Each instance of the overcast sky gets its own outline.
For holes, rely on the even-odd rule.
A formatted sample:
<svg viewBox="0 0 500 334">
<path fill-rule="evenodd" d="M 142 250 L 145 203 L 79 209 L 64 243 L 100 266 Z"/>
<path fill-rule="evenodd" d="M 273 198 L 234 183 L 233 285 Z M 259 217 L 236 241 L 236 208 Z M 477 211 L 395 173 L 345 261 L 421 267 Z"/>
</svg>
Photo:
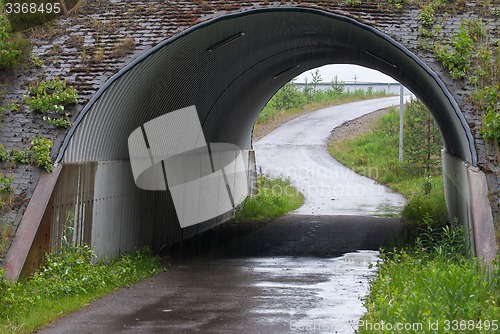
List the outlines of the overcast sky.
<svg viewBox="0 0 500 334">
<path fill-rule="evenodd" d="M 394 79 L 378 71 L 355 65 L 345 65 L 338 64 L 334 65 L 327 65 L 319 68 L 322 80 L 326 82 L 331 82 L 335 75 L 338 75 L 338 79 L 346 82 L 350 81 L 354 81 L 356 75 L 356 81 L 361 82 L 384 82 L 382 83 L 397 82 Z M 310 72 L 315 70 L 309 70 L 297 77 L 297 82 L 304 82 L 306 76 L 309 83 L 311 80 Z"/>
</svg>

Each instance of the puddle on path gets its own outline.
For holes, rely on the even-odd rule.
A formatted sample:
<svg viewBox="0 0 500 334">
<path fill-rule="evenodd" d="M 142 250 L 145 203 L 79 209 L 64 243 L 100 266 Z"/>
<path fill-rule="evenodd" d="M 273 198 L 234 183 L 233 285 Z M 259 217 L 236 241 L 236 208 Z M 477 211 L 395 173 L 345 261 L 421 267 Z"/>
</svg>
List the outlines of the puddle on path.
<svg viewBox="0 0 500 334">
<path fill-rule="evenodd" d="M 376 273 L 377 251 L 360 251 L 348 253 L 341 257 L 328 259 L 308 258 L 293 258 L 285 257 L 269 259 L 252 259 L 247 262 L 248 267 L 243 270 L 249 270 L 257 274 L 256 281 L 253 285 L 258 288 L 259 293 L 252 298 L 258 301 L 257 306 L 250 310 L 250 314 L 262 316 L 262 321 L 268 322 L 282 322 L 285 328 L 292 332 L 337 333 L 353 333 L 358 327 L 359 318 L 367 311 L 362 304 L 362 297 L 367 295 L 369 288 L 369 283 Z"/>
</svg>

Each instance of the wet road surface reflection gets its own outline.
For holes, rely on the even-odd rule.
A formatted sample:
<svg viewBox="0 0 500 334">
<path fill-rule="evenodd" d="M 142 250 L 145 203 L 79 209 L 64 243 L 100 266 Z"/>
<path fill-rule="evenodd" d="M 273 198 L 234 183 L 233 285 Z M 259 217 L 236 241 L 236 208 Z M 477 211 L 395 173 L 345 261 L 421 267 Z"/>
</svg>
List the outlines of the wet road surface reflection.
<svg viewBox="0 0 500 334">
<path fill-rule="evenodd" d="M 298 333 L 353 333 L 359 318 L 364 312 L 360 298 L 367 293 L 370 280 L 375 273 L 376 267 L 369 265 L 376 262 L 378 252 L 374 250 L 404 233 L 403 225 L 395 219 L 362 217 L 285 216 L 271 222 L 255 223 L 231 223 L 223 225 L 169 250 L 167 260 L 172 267 L 169 271 L 112 294 L 92 303 L 82 310 L 55 322 L 40 333 Z"/>
</svg>

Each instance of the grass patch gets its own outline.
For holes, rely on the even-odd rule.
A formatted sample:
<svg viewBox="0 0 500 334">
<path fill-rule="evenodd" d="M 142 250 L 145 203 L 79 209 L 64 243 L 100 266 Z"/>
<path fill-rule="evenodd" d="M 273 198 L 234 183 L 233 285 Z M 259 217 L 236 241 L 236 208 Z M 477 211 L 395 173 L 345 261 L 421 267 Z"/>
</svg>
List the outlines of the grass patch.
<svg viewBox="0 0 500 334">
<path fill-rule="evenodd" d="M 424 225 L 414 243 L 401 248 L 388 251 L 382 251 L 377 276 L 371 284 L 371 293 L 364 301 L 367 312 L 361 319 L 358 333 L 391 333 L 395 332 L 414 333 L 498 333 L 500 326 L 498 315 L 500 314 L 500 268 L 497 263 L 491 274 L 475 259 L 465 257 L 465 245 L 463 229 L 433 228 L 434 222 L 424 219 Z M 394 330 L 397 323 L 408 326 L 403 330 Z"/>
<path fill-rule="evenodd" d="M 410 223 L 418 224 L 423 216 L 429 215 L 435 223 L 444 226 L 448 220 L 439 157 L 434 151 L 431 155 L 432 159 L 437 160 L 432 163 L 416 163 L 411 160 L 402 163 L 398 162 L 399 114 L 395 108 L 390 108 L 388 114 L 382 116 L 376 123 L 375 131 L 366 134 L 354 139 L 339 141 L 333 141 L 328 144 L 328 152 L 343 164 L 360 174 L 367 176 L 379 182 L 404 195 L 409 200 L 402 213 L 404 218 Z M 408 131 L 415 131 L 416 127 L 406 127 Z M 405 134 L 406 139 L 412 136 Z"/>
<path fill-rule="evenodd" d="M 252 197 L 248 197 L 239 207 L 236 211 L 235 217 L 232 219 L 236 221 L 261 220 L 267 218 L 280 216 L 299 207 L 303 204 L 304 198 L 302 194 L 292 185 L 289 179 L 285 179 L 281 177 L 274 179 L 270 179 L 259 175 L 258 179 L 259 191 L 257 195 Z"/>
<path fill-rule="evenodd" d="M 107 264 L 101 262 L 94 263 L 95 254 L 89 246 L 71 246 L 65 245 L 60 252 L 48 255 L 45 263 L 40 270 L 27 280 L 16 282 L 7 281 L 3 279 L 3 273 L 0 268 L 0 333 L 30 333 L 34 330 L 67 313 L 79 309 L 91 301 L 121 287 L 127 286 L 165 270 L 158 257 L 152 255 L 149 250 L 145 249 L 132 253 L 123 255 Z"/>
</svg>

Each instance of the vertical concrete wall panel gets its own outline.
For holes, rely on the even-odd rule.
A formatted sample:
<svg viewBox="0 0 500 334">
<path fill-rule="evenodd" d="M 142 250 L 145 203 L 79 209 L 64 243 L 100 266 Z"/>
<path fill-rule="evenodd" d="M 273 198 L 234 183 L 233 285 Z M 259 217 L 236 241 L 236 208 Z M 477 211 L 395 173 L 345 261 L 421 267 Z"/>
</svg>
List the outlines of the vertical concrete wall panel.
<svg viewBox="0 0 500 334">
<path fill-rule="evenodd" d="M 470 190 L 471 204 L 471 217 L 473 222 L 475 243 L 478 247 L 476 249 L 476 254 L 478 258 L 483 260 L 490 265 L 498 253 L 498 247 L 496 242 L 495 231 L 492 212 L 488 194 L 488 186 L 485 174 L 476 167 L 468 167 L 468 178 Z"/>
<path fill-rule="evenodd" d="M 471 203 L 469 182 L 467 169 L 467 165 L 465 162 L 443 150 L 442 152 L 443 168 L 443 180 L 447 207 L 450 219 L 452 221 L 456 219 L 462 224 L 466 230 L 468 238 L 468 249 L 474 256 L 476 247 L 473 233 L 474 233 L 473 223 L 471 219 Z"/>
<path fill-rule="evenodd" d="M 150 237 L 153 233 L 152 225 L 147 222 L 147 212 L 141 212 L 142 206 L 135 204 L 141 202 L 141 197 L 147 196 L 145 192 L 134 185 L 129 161 L 114 161 L 98 163 L 96 172 L 92 224 L 92 245 L 95 249 L 98 257 L 115 257 L 121 253 L 135 249 L 141 246 L 150 244 Z"/>
</svg>

